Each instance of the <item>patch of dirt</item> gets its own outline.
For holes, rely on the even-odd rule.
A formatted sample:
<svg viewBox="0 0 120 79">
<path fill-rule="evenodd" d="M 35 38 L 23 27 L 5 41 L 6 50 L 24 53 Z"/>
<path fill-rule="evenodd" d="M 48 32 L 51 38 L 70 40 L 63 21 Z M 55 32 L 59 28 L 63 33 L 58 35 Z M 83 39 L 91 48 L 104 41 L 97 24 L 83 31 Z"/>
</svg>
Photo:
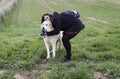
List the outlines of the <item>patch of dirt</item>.
<svg viewBox="0 0 120 79">
<path fill-rule="evenodd" d="M 0 75 L 5 73 L 5 71 L 4 70 L 0 70 Z"/>
<path fill-rule="evenodd" d="M 46 68 L 48 68 L 48 64 L 45 64 L 40 62 L 39 64 L 36 64 L 34 68 L 30 70 L 26 70 L 22 72 L 17 72 L 14 76 L 15 79 L 33 79 L 34 78 L 35 79 L 40 76 L 45 74 L 46 76 L 50 71 L 50 70 Z M 42 61 L 42 62 L 46 62 L 44 61 L 46 60 Z"/>
<path fill-rule="evenodd" d="M 109 79 L 107 76 L 107 74 L 104 74 L 100 72 L 94 72 L 94 79 Z"/>
<path fill-rule="evenodd" d="M 19 74 L 15 74 L 14 77 L 16 79 L 30 79 L 26 77 Z"/>
</svg>

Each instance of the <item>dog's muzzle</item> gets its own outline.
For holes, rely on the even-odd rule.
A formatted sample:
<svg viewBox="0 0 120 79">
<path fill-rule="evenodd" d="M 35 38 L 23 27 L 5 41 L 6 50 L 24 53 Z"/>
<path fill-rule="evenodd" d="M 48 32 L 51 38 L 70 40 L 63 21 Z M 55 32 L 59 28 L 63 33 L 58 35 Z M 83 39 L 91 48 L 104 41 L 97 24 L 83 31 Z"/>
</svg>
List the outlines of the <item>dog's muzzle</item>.
<svg viewBox="0 0 120 79">
<path fill-rule="evenodd" d="M 45 36 L 46 34 L 45 28 L 43 26 L 41 33 L 40 34 L 41 36 Z"/>
<path fill-rule="evenodd" d="M 45 28 L 43 26 L 42 31 L 45 31 Z"/>
</svg>

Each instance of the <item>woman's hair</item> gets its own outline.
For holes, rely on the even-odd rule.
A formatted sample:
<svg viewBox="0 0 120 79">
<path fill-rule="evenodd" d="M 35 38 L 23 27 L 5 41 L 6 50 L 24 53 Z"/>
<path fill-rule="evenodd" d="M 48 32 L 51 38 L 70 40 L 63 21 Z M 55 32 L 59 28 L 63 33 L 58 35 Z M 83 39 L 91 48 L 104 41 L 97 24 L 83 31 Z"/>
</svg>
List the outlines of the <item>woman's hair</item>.
<svg viewBox="0 0 120 79">
<path fill-rule="evenodd" d="M 55 17 L 59 15 L 60 14 L 56 11 L 54 12 L 53 13 L 53 14 Z"/>
<path fill-rule="evenodd" d="M 42 25 L 43 21 L 45 21 L 44 17 L 47 16 L 49 16 L 51 22 L 53 23 L 53 15 L 48 13 L 46 13 L 42 15 L 41 23 Z"/>
</svg>

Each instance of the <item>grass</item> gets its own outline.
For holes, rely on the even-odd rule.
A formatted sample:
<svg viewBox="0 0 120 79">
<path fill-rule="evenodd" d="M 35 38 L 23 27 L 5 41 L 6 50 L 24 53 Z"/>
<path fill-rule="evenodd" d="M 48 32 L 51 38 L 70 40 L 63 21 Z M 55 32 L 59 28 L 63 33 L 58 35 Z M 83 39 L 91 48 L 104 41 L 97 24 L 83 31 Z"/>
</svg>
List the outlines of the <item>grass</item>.
<svg viewBox="0 0 120 79">
<path fill-rule="evenodd" d="M 120 8 L 119 3 L 114 2 L 112 3 L 107 0 L 75 0 L 77 1 L 69 0 L 65 0 L 64 2 L 61 0 L 43 0 L 45 1 L 37 0 L 38 1 L 30 0 L 24 0 L 4 17 L 4 22 L 0 23 L 0 68 L 4 70 L 4 69 L 8 71 L 2 75 L 0 75 L 0 79 L 13 79 L 13 76 L 17 73 L 26 76 L 31 79 L 35 78 L 36 79 L 89 79 L 93 79 L 94 75 L 94 72 L 100 72 L 108 75 L 107 77 L 111 79 L 119 79 L 120 77 L 120 60 L 120 43 L 119 45 L 120 39 L 120 22 L 119 24 L 120 18 Z M 57 52 L 57 56 L 55 59 L 51 59 L 47 61 L 45 60 L 46 54 L 46 49 L 43 40 L 41 36 L 39 36 L 40 28 L 40 22 L 42 14 L 48 12 L 52 13 L 53 11 L 57 11 L 61 12 L 66 10 L 67 9 L 73 9 L 79 11 L 81 15 L 80 19 L 82 20 L 86 27 L 85 29 L 78 34 L 75 38 L 71 40 L 72 46 L 72 59 L 74 59 L 70 62 L 65 64 L 60 62 L 65 54 L 65 52 L 64 48 L 58 50 Z M 28 71 L 28 75 L 24 75 L 23 73 L 27 73 L 25 72 Z M 36 70 L 36 73 L 33 73 L 33 70 Z"/>
</svg>

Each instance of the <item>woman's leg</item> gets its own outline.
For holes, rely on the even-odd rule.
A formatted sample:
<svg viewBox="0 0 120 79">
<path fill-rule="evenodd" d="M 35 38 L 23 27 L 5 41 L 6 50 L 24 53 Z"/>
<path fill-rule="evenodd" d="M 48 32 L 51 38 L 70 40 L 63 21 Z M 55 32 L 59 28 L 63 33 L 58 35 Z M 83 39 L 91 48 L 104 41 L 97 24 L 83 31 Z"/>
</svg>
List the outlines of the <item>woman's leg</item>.
<svg viewBox="0 0 120 79">
<path fill-rule="evenodd" d="M 70 40 L 79 33 L 80 30 L 76 29 L 78 30 L 76 30 L 72 28 L 71 27 L 68 31 L 64 32 L 62 40 L 63 42 L 63 44 L 65 48 L 67 54 L 65 60 L 63 61 L 67 61 L 71 60 L 71 54 L 72 56 L 71 51 L 71 45 Z"/>
<path fill-rule="evenodd" d="M 67 59 L 71 59 L 71 49 L 70 38 L 67 37 L 70 35 L 63 35 L 62 42 L 63 40 L 63 44 L 65 48 L 67 54 L 66 57 Z"/>
</svg>

